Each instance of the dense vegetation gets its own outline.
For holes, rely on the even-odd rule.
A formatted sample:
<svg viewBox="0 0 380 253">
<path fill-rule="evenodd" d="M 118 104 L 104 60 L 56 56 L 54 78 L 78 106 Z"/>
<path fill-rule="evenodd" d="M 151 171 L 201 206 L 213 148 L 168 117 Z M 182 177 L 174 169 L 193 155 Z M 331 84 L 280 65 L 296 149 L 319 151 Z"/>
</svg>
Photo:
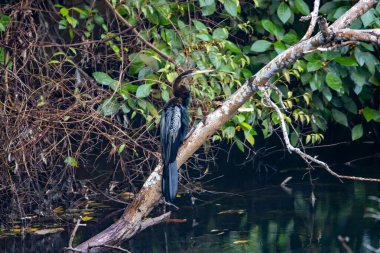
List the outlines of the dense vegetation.
<svg viewBox="0 0 380 253">
<path fill-rule="evenodd" d="M 23 196 L 16 203 L 33 203 L 35 194 L 29 194 L 31 189 L 41 194 L 63 183 L 68 175 L 73 176 L 77 167 L 85 165 L 85 155 L 97 153 L 95 149 L 100 148 L 102 153 L 113 156 L 126 177 L 125 188 L 134 190 L 134 179 L 140 179 L 156 164 L 158 147 L 157 134 L 160 108 L 171 96 L 171 83 L 181 70 L 193 68 L 217 70 L 208 76 L 196 76 L 192 87 L 193 101 L 191 105 L 191 114 L 194 124 L 216 108 L 234 92 L 243 82 L 276 56 L 302 39 L 308 25 L 298 20 L 309 13 L 312 6 L 302 0 L 280 1 L 254 1 L 220 0 L 179 1 L 151 0 L 112 1 L 112 6 L 103 1 L 38 1 L 13 1 L 0 5 L 0 73 L 1 77 L 0 112 L 1 191 Z M 283 101 L 288 111 L 286 118 L 292 144 L 296 145 L 320 143 L 330 124 L 338 124 L 351 131 L 351 140 L 379 137 L 378 128 L 380 120 L 380 75 L 378 46 L 366 43 L 355 43 L 331 51 L 309 54 L 278 74 L 272 82 L 284 96 Z M 224 139 L 244 152 L 254 146 L 256 134 L 270 137 L 279 124 L 279 117 L 264 104 L 260 91 L 227 123 L 205 145 L 205 152 Z M 337 19 L 353 5 L 347 1 L 326 1 L 321 4 L 320 13 L 326 15 L 328 22 Z M 356 29 L 380 28 L 380 4 L 351 25 Z M 272 92 L 272 100 L 279 102 L 279 93 Z M 116 9 L 123 19 L 114 17 Z M 138 31 L 142 38 L 136 37 L 134 30 Z M 157 51 L 167 55 L 166 60 Z M 154 46 L 147 46 L 147 40 Z"/>
</svg>

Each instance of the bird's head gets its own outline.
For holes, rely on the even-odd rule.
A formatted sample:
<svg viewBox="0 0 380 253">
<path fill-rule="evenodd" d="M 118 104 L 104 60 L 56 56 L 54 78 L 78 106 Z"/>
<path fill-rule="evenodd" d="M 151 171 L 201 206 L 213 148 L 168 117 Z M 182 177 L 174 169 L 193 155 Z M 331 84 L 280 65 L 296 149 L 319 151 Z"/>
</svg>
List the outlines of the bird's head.
<svg viewBox="0 0 380 253">
<path fill-rule="evenodd" d="M 179 97 L 184 97 L 184 96 L 188 97 L 190 93 L 190 90 L 189 83 L 185 83 L 181 84 L 182 81 L 187 78 L 199 74 L 203 74 L 208 73 L 213 71 L 215 70 L 187 70 L 182 73 L 174 80 L 173 85 L 173 90 L 174 96 Z"/>
</svg>

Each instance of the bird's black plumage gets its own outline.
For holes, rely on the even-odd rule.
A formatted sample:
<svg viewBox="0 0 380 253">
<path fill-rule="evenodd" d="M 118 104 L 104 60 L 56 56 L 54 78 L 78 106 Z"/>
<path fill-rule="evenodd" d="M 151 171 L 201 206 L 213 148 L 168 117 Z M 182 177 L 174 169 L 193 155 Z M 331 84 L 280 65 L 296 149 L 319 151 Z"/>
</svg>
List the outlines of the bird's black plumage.
<svg viewBox="0 0 380 253">
<path fill-rule="evenodd" d="M 178 187 L 178 168 L 176 158 L 179 147 L 183 142 L 187 134 L 190 121 L 187 109 L 190 101 L 190 93 L 188 85 L 181 85 L 181 81 L 185 78 L 200 73 L 204 73 L 211 72 L 208 70 L 204 71 L 188 70 L 178 76 L 173 83 L 173 91 L 174 97 L 169 100 L 164 107 L 161 115 L 160 130 L 161 151 L 163 163 L 162 188 L 162 193 L 167 201 L 172 202 L 176 195 Z"/>
</svg>

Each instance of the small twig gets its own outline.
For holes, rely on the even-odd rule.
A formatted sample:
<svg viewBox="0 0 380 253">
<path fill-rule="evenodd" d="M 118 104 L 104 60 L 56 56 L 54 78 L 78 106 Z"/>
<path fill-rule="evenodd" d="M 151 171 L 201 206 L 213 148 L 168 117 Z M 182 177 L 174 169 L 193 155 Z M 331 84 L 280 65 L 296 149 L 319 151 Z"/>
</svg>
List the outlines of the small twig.
<svg viewBox="0 0 380 253">
<path fill-rule="evenodd" d="M 339 234 L 338 239 L 341 243 L 342 247 L 344 248 L 347 253 L 353 253 L 352 249 L 348 246 L 347 241 L 348 243 L 348 239 L 343 237 L 340 235 Z"/>
<path fill-rule="evenodd" d="M 314 3 L 314 8 L 310 15 L 303 17 L 301 17 L 300 21 L 306 21 L 311 19 L 311 21 L 309 27 L 307 31 L 301 40 L 302 41 L 310 38 L 314 30 L 316 23 L 317 23 L 318 15 L 319 10 L 320 0 L 315 0 Z"/>
<path fill-rule="evenodd" d="M 171 212 L 167 212 L 157 217 L 151 218 L 149 218 L 143 221 L 140 227 L 140 232 L 148 227 L 149 227 L 162 222 L 163 221 L 169 218 L 171 214 Z"/>
<path fill-rule="evenodd" d="M 288 177 L 279 185 L 284 186 L 292 179 L 292 177 Z"/>
<path fill-rule="evenodd" d="M 80 225 L 80 222 L 82 218 L 82 216 L 79 216 L 76 224 L 71 234 L 69 241 L 69 247 L 67 247 L 72 249 L 73 247 L 73 241 L 75 237 L 77 231 Z"/>
<path fill-rule="evenodd" d="M 319 47 L 305 52 L 305 54 L 313 53 L 318 52 L 326 52 L 335 50 L 342 47 L 347 46 L 355 45 L 358 43 L 355 41 L 346 41 L 338 44 L 334 44 L 330 46 L 326 47 Z"/>
</svg>

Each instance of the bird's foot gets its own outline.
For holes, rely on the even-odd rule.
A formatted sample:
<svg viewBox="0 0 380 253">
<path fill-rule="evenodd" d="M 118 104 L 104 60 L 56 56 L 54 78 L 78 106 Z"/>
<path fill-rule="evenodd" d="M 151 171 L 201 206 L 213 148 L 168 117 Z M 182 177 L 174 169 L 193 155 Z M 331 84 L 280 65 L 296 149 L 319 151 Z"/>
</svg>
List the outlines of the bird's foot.
<svg viewBox="0 0 380 253">
<path fill-rule="evenodd" d="M 203 119 L 201 121 L 205 127 L 207 120 L 207 116 L 203 117 Z"/>
<path fill-rule="evenodd" d="M 184 139 L 185 141 L 189 136 L 190 138 L 190 135 L 194 132 L 195 128 L 194 125 L 186 135 Z"/>
</svg>

